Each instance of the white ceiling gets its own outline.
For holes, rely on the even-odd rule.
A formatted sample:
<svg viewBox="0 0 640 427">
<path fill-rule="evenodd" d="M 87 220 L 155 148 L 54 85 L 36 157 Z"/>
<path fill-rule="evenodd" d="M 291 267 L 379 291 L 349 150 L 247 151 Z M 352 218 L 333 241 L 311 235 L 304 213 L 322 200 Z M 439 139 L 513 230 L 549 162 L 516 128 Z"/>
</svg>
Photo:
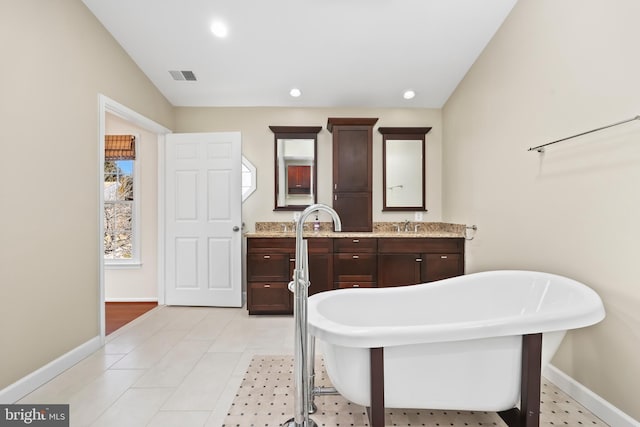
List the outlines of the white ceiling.
<svg viewBox="0 0 640 427">
<path fill-rule="evenodd" d="M 294 106 L 317 107 L 412 107 L 441 108 L 518 0 L 102 0 L 82 0 L 169 101 L 176 106 Z M 214 37 L 209 27 L 216 18 L 228 24 L 229 36 L 224 39 Z M 197 82 L 172 80 L 169 70 L 194 71 Z M 407 89 L 415 90 L 416 98 L 404 100 L 401 94 Z M 289 89 L 298 87 L 303 93 L 299 98 L 289 97 Z"/>
</svg>

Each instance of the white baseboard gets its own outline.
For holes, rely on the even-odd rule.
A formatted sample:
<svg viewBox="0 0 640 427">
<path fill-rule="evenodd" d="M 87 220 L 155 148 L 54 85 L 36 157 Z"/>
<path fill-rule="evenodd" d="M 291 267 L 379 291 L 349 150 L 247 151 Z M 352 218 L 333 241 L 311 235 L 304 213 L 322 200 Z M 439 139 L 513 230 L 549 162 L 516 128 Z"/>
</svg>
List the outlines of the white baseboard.
<svg viewBox="0 0 640 427">
<path fill-rule="evenodd" d="M 640 422 L 634 419 L 601 397 L 554 366 L 550 364 L 544 369 L 543 375 L 564 392 L 610 426 L 617 427 L 640 427 Z"/>
<path fill-rule="evenodd" d="M 100 336 L 96 336 L 88 341 L 54 360 L 3 389 L 0 392 L 0 404 L 11 404 L 16 402 L 39 387 L 52 379 L 99 349 L 102 345 Z"/>
<path fill-rule="evenodd" d="M 105 302 L 158 302 L 158 298 L 156 297 L 151 297 L 147 298 L 144 297 L 140 298 L 105 298 Z"/>
</svg>

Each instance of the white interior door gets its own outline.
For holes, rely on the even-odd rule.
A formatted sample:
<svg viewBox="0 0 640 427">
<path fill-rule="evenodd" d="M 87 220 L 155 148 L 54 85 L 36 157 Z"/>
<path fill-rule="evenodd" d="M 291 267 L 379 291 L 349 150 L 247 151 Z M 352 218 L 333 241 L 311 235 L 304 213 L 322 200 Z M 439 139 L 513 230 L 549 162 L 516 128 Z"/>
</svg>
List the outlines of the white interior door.
<svg viewBox="0 0 640 427">
<path fill-rule="evenodd" d="M 241 277 L 241 137 L 239 132 L 212 133 L 168 134 L 166 138 L 165 213 L 166 232 L 165 241 L 165 301 L 167 305 L 212 306 L 225 306 L 238 307 L 242 306 Z"/>
</svg>

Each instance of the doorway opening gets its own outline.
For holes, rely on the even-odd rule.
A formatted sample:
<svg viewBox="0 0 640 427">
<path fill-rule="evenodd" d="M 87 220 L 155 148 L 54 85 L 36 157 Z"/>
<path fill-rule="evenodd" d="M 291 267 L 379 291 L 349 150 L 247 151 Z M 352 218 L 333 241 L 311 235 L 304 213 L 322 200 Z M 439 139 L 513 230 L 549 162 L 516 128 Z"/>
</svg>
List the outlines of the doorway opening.
<svg viewBox="0 0 640 427">
<path fill-rule="evenodd" d="M 162 168 L 164 139 L 169 130 L 132 110 L 103 95 L 99 95 L 99 184 L 100 188 L 99 250 L 99 309 L 101 338 L 103 342 L 106 335 L 118 329 L 135 318 L 164 303 L 162 291 L 164 284 L 160 260 L 163 255 L 162 220 L 158 213 L 163 187 L 162 175 L 158 171 Z M 105 212 L 106 199 L 111 201 L 106 184 L 114 184 L 105 176 L 105 134 L 137 134 L 141 143 L 137 148 L 136 159 L 146 162 L 147 167 L 143 169 L 139 194 L 145 199 L 147 214 L 143 209 L 136 221 L 140 220 L 136 232 L 144 238 L 135 242 L 141 256 L 105 256 L 105 248 L 111 253 L 115 242 L 128 239 L 114 239 L 114 235 L 127 234 L 116 228 L 117 233 L 110 227 L 105 226 L 105 219 L 109 217 Z M 145 156 L 145 147 L 153 151 Z M 136 195 L 125 199 L 136 199 L 140 196 Z M 149 183 L 153 183 L 152 187 L 144 187 Z M 150 170 L 150 176 L 143 175 Z"/>
</svg>

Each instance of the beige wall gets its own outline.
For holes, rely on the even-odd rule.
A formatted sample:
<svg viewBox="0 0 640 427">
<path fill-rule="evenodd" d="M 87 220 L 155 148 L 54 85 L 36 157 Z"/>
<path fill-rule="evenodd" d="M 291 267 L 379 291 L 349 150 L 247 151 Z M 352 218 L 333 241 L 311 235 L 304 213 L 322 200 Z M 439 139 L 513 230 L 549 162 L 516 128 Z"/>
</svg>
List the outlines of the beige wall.
<svg viewBox="0 0 640 427">
<path fill-rule="evenodd" d="M 3 154 L 0 158 L 0 240 L 0 343 L 0 385 L 1 389 L 99 334 L 98 209 L 98 94 L 101 93 L 170 128 L 173 124 L 172 108 L 107 32 L 79 0 L 5 0 L 0 3 L 0 50 L 3 60 L 0 82 L 0 125 Z"/>
<path fill-rule="evenodd" d="M 636 419 L 640 419 L 640 381 L 640 289 L 638 275 L 640 199 L 640 121 L 556 145 L 541 155 L 526 148 L 640 115 L 640 58 L 636 42 L 640 39 L 640 3 L 636 0 L 521 0 L 443 109 L 443 215 L 446 220 L 478 224 L 477 237 L 467 245 L 468 271 L 508 268 L 543 270 L 567 275 L 591 285 L 604 299 L 608 317 L 597 326 L 570 333 L 553 362 L 558 368 Z"/>
<path fill-rule="evenodd" d="M 158 166 L 158 148 L 157 135 L 139 127 L 111 114 L 107 114 L 105 127 L 106 133 L 123 134 L 133 134 L 138 136 L 136 147 L 136 160 L 139 164 L 138 186 L 135 197 L 139 207 L 140 216 L 137 222 L 138 230 L 140 237 L 140 266 L 133 267 L 105 266 L 104 280 L 105 296 L 105 301 L 150 301 L 157 300 L 158 294 L 157 273 L 158 197 Z"/>
<path fill-rule="evenodd" d="M 362 108 L 346 109 L 302 108 L 176 108 L 176 132 L 242 131 L 242 152 L 257 168 L 257 191 L 243 203 L 243 219 L 246 231 L 252 231 L 256 221 L 292 221 L 292 212 L 274 211 L 274 137 L 269 125 L 292 126 L 323 126 L 318 136 L 318 202 L 332 205 L 332 136 L 326 128 L 328 117 L 379 117 L 374 130 L 373 143 L 373 221 L 401 221 L 405 219 L 413 220 L 414 212 L 382 212 L 382 136 L 376 129 L 380 126 L 429 126 L 434 128 L 426 135 L 426 165 L 427 169 L 426 200 L 428 212 L 424 214 L 424 221 L 441 221 L 441 111 L 436 109 L 368 109 Z M 320 219 L 329 221 L 328 216 Z"/>
</svg>

